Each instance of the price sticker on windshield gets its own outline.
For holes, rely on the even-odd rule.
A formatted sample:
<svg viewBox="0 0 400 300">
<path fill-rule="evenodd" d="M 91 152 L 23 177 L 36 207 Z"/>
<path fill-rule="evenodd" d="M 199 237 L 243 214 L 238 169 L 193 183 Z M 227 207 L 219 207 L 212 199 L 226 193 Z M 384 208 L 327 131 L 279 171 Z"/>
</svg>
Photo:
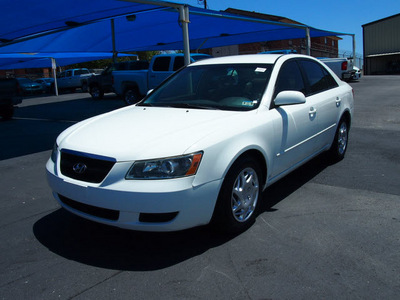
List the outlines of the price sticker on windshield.
<svg viewBox="0 0 400 300">
<path fill-rule="evenodd" d="M 258 67 L 257 67 L 255 71 L 256 72 L 264 73 L 267 69 L 268 68 Z"/>
<path fill-rule="evenodd" d="M 242 101 L 242 106 L 247 106 L 251 107 L 255 105 L 254 101 Z"/>
</svg>

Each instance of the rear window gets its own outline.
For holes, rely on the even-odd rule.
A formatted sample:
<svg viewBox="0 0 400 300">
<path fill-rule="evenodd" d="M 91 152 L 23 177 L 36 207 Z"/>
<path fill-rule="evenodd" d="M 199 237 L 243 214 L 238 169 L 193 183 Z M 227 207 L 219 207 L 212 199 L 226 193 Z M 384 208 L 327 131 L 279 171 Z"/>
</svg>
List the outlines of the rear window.
<svg viewBox="0 0 400 300">
<path fill-rule="evenodd" d="M 80 69 L 82 70 L 77 70 L 75 71 L 75 75 L 89 74 L 90 73 L 89 70 L 85 69 Z"/>
<path fill-rule="evenodd" d="M 310 91 L 306 94 L 310 95 L 314 94 L 334 88 L 338 86 L 337 82 L 333 78 L 325 68 L 318 63 L 310 60 L 301 60 L 300 63 L 305 73 L 309 85 Z"/>
<path fill-rule="evenodd" d="M 176 56 L 174 62 L 173 71 L 176 71 L 180 69 L 180 68 L 184 66 L 184 57 L 182 56 Z"/>
<path fill-rule="evenodd" d="M 167 56 L 160 56 L 162 57 L 157 57 L 154 62 L 153 67 L 153 71 L 168 71 L 169 69 L 169 68 L 171 57 Z"/>
</svg>

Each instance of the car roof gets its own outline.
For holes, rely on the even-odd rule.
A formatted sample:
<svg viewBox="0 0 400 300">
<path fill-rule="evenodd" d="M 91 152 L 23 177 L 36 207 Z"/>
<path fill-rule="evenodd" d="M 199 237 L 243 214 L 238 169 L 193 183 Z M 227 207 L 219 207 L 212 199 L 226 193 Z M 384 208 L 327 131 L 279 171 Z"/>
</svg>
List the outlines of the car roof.
<svg viewBox="0 0 400 300">
<path fill-rule="evenodd" d="M 244 64 L 248 63 L 253 64 L 273 64 L 281 57 L 286 59 L 298 57 L 303 57 L 310 58 L 310 56 L 295 54 L 252 54 L 248 55 L 243 55 L 227 56 L 214 58 L 210 58 L 206 60 L 202 60 L 191 64 L 190 66 L 206 65 L 219 64 Z"/>
</svg>

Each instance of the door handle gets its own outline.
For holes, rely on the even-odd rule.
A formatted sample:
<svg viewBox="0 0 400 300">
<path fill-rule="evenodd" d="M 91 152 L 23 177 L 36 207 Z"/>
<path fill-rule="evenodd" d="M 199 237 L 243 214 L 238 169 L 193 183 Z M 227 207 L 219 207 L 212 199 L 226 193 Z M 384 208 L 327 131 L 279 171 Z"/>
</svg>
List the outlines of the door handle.
<svg viewBox="0 0 400 300">
<path fill-rule="evenodd" d="M 310 118 L 314 118 L 317 111 L 317 109 L 313 107 L 311 107 L 309 111 L 309 114 Z"/>
<path fill-rule="evenodd" d="M 342 102 L 341 98 L 337 97 L 336 100 L 336 107 L 339 107 L 341 104 L 341 100 Z"/>
</svg>

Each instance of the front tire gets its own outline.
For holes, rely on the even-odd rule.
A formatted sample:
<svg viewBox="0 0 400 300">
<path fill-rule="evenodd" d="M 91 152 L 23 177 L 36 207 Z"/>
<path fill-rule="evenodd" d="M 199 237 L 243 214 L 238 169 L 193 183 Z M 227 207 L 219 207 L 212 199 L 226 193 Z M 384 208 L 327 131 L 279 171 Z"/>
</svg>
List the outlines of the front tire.
<svg viewBox="0 0 400 300">
<path fill-rule="evenodd" d="M 255 214 L 261 193 L 260 185 L 261 175 L 261 171 L 254 159 L 249 157 L 239 159 L 231 168 L 226 176 L 220 191 L 213 218 L 213 223 L 222 231 L 233 233 L 239 233 L 250 227 L 254 222 L 255 218 Z"/>
</svg>

